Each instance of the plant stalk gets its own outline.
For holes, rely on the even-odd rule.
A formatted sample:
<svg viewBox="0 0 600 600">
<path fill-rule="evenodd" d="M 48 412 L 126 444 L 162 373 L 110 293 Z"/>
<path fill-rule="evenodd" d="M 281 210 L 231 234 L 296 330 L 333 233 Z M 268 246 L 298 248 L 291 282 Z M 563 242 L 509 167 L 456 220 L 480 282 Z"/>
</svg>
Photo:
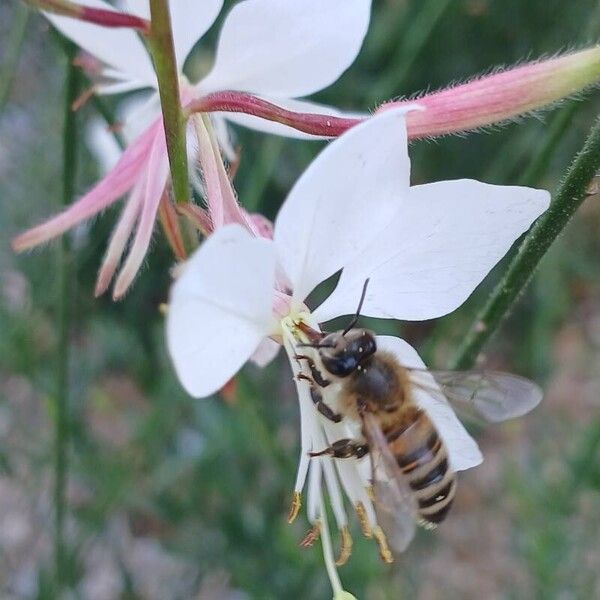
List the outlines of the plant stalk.
<svg viewBox="0 0 600 600">
<path fill-rule="evenodd" d="M 73 256 L 68 236 L 63 236 L 59 250 L 59 284 L 57 301 L 58 305 L 58 336 L 55 407 L 55 437 L 54 460 L 55 479 L 54 496 L 55 522 L 54 548 L 55 558 L 55 575 L 57 590 L 63 589 L 68 581 L 68 569 L 65 539 L 65 522 L 67 511 L 67 500 L 66 496 L 68 480 L 70 436 L 70 402 L 69 393 L 70 347 L 69 343 L 72 308 Z M 82 81 L 80 70 L 72 64 L 77 48 L 70 44 L 67 53 L 67 67 L 66 90 L 63 136 L 63 181 L 62 204 L 66 205 L 73 199 L 78 155 L 78 138 L 76 113 L 71 109 L 72 103 L 79 95 Z"/>
<path fill-rule="evenodd" d="M 174 198 L 177 204 L 189 202 L 188 168 L 186 149 L 185 128 L 185 120 L 181 107 L 180 87 L 174 47 L 170 15 L 167 0 L 150 0 L 151 24 L 151 30 L 148 40 L 158 82 L 167 148 L 169 159 Z"/>
</svg>

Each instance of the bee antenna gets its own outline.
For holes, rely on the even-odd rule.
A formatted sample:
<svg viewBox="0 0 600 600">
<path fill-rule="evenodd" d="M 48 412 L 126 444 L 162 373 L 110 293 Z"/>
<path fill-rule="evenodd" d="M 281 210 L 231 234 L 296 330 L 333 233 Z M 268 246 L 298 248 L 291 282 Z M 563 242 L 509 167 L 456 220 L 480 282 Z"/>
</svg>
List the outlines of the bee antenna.
<svg viewBox="0 0 600 600">
<path fill-rule="evenodd" d="M 362 291 L 357 310 L 354 316 L 350 322 L 343 331 L 342 335 L 344 335 L 350 331 L 355 326 L 358 321 L 360 317 L 360 313 L 365 299 L 366 293 L 370 278 L 367 278 L 364 283 Z"/>
</svg>

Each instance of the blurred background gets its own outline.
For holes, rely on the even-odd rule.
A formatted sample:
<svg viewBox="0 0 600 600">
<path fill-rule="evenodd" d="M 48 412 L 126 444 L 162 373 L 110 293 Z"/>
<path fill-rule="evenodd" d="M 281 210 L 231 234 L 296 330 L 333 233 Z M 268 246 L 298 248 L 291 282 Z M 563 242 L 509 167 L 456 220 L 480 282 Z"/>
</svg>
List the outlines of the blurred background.
<svg viewBox="0 0 600 600">
<path fill-rule="evenodd" d="M 86 600 L 330 598 L 319 545 L 305 551 L 297 546 L 307 526 L 303 515 L 292 527 L 285 522 L 299 449 L 299 420 L 288 368 L 282 357 L 266 369 L 244 368 L 231 395 L 193 402 L 178 385 L 166 354 L 159 304 L 167 300 L 172 255 L 158 233 L 146 266 L 123 302 L 93 298 L 93 282 L 118 210 L 111 210 L 72 237 L 70 416 L 71 444 L 66 524 L 65 565 L 71 598 Z M 529 376 L 544 385 L 547 398 L 533 414 L 504 426 L 475 431 L 486 458 L 481 466 L 462 474 L 453 513 L 435 533 L 425 532 L 391 568 L 380 563 L 374 543 L 354 529 L 354 555 L 340 573 L 346 588 L 362 599 L 583 599 L 600 597 L 600 307 L 600 198 L 592 190 L 583 207 L 543 261 L 534 280 L 499 333 L 486 348 L 482 363 Z M 54 428 L 59 358 L 59 242 L 22 257 L 11 254 L 10 237 L 56 211 L 61 204 L 62 138 L 67 61 L 63 46 L 44 19 L 12 1 L 0 2 L 0 597 L 8 599 L 53 598 L 53 517 Z M 600 8 L 597 0 L 503 0 L 375 0 L 371 30 L 359 58 L 339 82 L 315 98 L 346 109 L 372 108 L 385 99 L 437 88 L 504 65 L 596 42 L 600 34 Z M 529 183 L 554 191 L 572 157 L 581 146 L 600 106 L 598 92 L 548 113 L 485 133 L 412 144 L 413 183 L 467 177 L 503 184 Z M 238 131 L 242 160 L 235 182 L 244 206 L 273 217 L 290 186 L 322 146 Z M 458 312 L 440 321 L 414 324 L 368 323 L 381 331 L 400 333 L 416 346 L 432 366 L 444 367 L 500 271 L 495 272 Z M 99 166 L 82 139 L 75 193 L 82 194 L 98 177 Z M 222 16 L 198 49 L 190 69 L 206 69 Z M 99 113 L 91 101 L 77 113 L 81 128 Z"/>
</svg>

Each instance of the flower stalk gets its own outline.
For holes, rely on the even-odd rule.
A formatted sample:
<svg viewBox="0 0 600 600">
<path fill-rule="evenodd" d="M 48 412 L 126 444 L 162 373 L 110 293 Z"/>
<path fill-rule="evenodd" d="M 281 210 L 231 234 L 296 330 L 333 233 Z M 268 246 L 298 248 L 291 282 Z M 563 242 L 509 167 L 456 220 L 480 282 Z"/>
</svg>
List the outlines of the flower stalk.
<svg viewBox="0 0 600 600">
<path fill-rule="evenodd" d="M 167 0 L 150 0 L 151 24 L 151 34 L 148 39 L 157 77 L 170 167 L 174 198 L 176 203 L 185 203 L 189 201 L 188 169 L 185 138 L 185 121 L 181 108 L 181 102 L 178 72 L 175 55 L 170 14 Z"/>
<path fill-rule="evenodd" d="M 113 28 L 128 28 L 133 29 L 147 36 L 150 32 L 150 22 L 145 19 L 119 11 L 94 8 L 65 0 L 24 0 L 25 3 L 40 10 L 59 15 L 73 18 L 106 27 Z"/>
<path fill-rule="evenodd" d="M 478 313 L 451 363 L 452 368 L 470 368 L 484 345 L 498 328 L 519 295 L 530 280 L 537 266 L 553 242 L 564 229 L 576 211 L 588 195 L 588 188 L 600 167 L 600 118 L 599 116 L 582 149 L 576 156 L 568 169 L 567 174 L 547 212 L 540 217 L 522 243 L 504 275 Z"/>
<path fill-rule="evenodd" d="M 55 579 L 58 591 L 63 588 L 67 580 L 67 563 L 65 543 L 65 518 L 67 510 L 66 492 L 68 477 L 70 436 L 69 393 L 69 372 L 70 350 L 69 346 L 70 328 L 70 317 L 72 313 L 72 299 L 73 259 L 69 237 L 62 237 L 58 260 L 59 264 L 58 311 L 59 316 L 58 323 L 59 335 L 57 352 L 56 391 L 54 410 L 55 436 L 54 445 L 54 516 L 55 520 L 54 543 Z M 79 93 L 81 85 L 81 72 L 72 63 L 76 48 L 71 44 L 67 50 L 68 63 L 65 106 L 65 120 L 63 134 L 63 185 L 62 204 L 66 205 L 71 201 L 74 194 L 74 184 L 77 168 L 77 152 L 78 138 L 76 114 L 71 109 L 71 104 Z"/>
<path fill-rule="evenodd" d="M 378 111 L 418 104 L 423 110 L 408 112 L 407 117 L 408 136 L 411 140 L 435 137 L 472 130 L 505 122 L 536 110 L 543 109 L 584 90 L 600 81 L 600 46 L 548 60 L 535 62 L 494 74 L 414 99 L 386 103 L 379 107 Z M 246 93 L 230 91 L 210 93 L 187 104 L 185 115 L 197 112 L 224 112 L 243 113 L 289 126 L 306 134 L 327 137 L 337 137 L 352 127 L 362 122 L 364 118 L 335 116 L 291 111 Z"/>
</svg>

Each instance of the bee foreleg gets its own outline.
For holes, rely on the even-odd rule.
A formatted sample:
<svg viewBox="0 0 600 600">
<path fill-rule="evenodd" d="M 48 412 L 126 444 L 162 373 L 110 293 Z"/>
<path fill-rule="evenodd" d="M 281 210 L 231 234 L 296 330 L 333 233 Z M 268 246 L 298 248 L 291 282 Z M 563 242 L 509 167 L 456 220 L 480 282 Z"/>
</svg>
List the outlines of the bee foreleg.
<svg viewBox="0 0 600 600">
<path fill-rule="evenodd" d="M 327 387 L 331 382 L 323 377 L 323 376 L 316 366 L 316 365 L 312 358 L 306 355 L 296 354 L 294 358 L 299 361 L 302 360 L 306 360 L 309 368 L 311 372 L 312 377 L 315 383 L 320 387 Z"/>
<path fill-rule="evenodd" d="M 369 452 L 368 444 L 364 443 L 359 443 L 351 439 L 343 439 L 335 441 L 330 447 L 318 452 L 311 452 L 308 454 L 312 457 L 327 455 L 337 458 L 361 458 Z"/>
</svg>

